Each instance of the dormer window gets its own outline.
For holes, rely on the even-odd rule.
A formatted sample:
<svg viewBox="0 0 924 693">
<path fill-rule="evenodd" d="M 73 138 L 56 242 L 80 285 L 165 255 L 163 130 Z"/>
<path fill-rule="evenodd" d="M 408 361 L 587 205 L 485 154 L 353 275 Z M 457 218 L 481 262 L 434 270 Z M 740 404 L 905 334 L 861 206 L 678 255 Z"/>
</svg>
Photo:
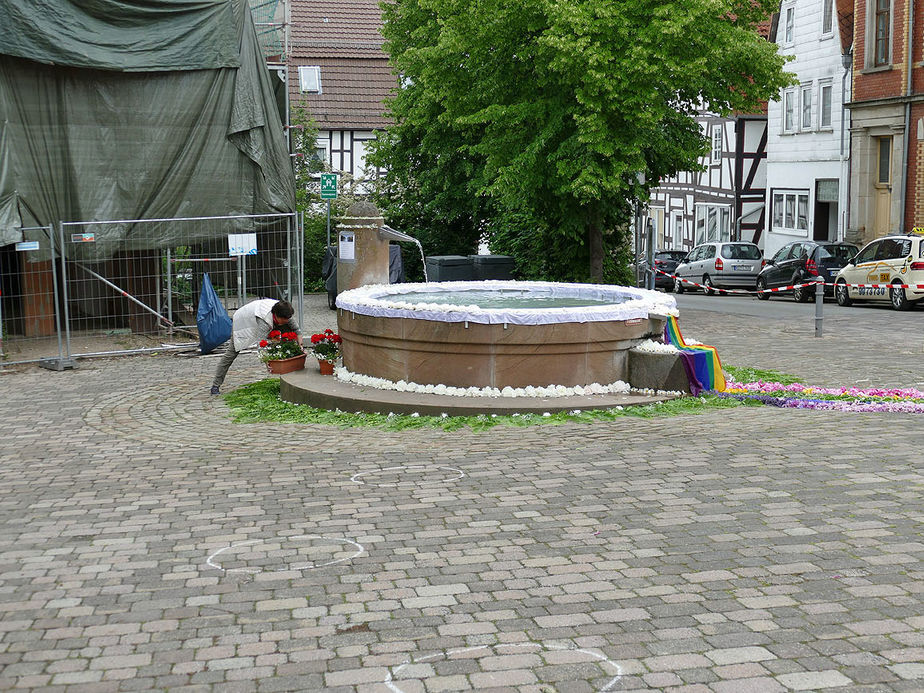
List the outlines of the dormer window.
<svg viewBox="0 0 924 693">
<path fill-rule="evenodd" d="M 322 93 L 321 82 L 321 77 L 320 73 L 321 69 L 319 66 L 299 66 L 298 69 L 300 91 L 304 93 L 314 93 L 318 94 Z"/>
</svg>

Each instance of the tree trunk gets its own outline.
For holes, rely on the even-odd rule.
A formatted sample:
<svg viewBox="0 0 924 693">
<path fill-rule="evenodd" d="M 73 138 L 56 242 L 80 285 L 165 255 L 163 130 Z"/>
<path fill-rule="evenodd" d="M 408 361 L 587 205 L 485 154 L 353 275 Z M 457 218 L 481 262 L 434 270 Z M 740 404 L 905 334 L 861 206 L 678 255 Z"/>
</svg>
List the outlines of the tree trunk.
<svg viewBox="0 0 924 693">
<path fill-rule="evenodd" d="M 603 231 L 599 221 L 594 221 L 588 224 L 588 238 L 590 279 L 596 283 L 603 283 L 603 260 L 604 256 L 603 239 Z"/>
</svg>

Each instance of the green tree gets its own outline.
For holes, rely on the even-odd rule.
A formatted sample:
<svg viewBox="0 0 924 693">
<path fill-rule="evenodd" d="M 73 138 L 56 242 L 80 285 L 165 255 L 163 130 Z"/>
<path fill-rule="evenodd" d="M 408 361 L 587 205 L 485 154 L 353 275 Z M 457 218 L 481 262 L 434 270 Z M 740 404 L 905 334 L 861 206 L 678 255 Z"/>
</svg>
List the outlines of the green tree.
<svg viewBox="0 0 924 693">
<path fill-rule="evenodd" d="M 759 36 L 754 27 L 777 7 L 775 0 L 396 0 L 383 4 L 385 45 L 404 85 L 388 105 L 396 124 L 377 144 L 374 161 L 388 171 L 381 187 L 384 208 L 393 213 L 423 216 L 422 224 L 437 233 L 440 226 L 468 241 L 483 235 L 521 252 L 531 243 L 538 245 L 528 266 L 544 265 L 550 276 L 602 280 L 607 249 L 623 246 L 633 207 L 661 177 L 696 168 L 707 144 L 695 118 L 703 105 L 723 116 L 734 111 L 752 112 L 792 81 L 775 46 Z"/>
</svg>

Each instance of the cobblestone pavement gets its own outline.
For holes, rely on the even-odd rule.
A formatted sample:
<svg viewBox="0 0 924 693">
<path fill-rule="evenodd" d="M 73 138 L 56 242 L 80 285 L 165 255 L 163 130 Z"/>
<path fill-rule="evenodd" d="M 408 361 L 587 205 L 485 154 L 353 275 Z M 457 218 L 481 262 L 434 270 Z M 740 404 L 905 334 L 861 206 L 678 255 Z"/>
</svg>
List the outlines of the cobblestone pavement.
<svg viewBox="0 0 924 693">
<path fill-rule="evenodd" d="M 321 426 L 231 425 L 224 402 L 206 395 L 215 359 L 149 355 L 82 362 L 78 370 L 55 373 L 31 367 L 0 375 L 0 689 L 75 691 L 340 691 L 428 693 L 439 691 L 670 691 L 730 693 L 789 691 L 924 691 L 923 419 L 915 416 L 747 408 L 673 418 L 453 433 L 422 430 L 397 433 Z M 707 311 L 692 311 L 680 319 L 685 335 L 716 344 L 727 363 L 789 370 L 821 385 L 851 382 L 915 385 L 920 359 L 920 334 L 898 345 L 874 331 L 861 340 L 833 328 L 820 345 L 800 343 L 784 324 L 755 325 Z M 259 362 L 251 354 L 233 364 L 229 388 L 260 377 Z M 312 329 L 332 324 L 333 313 L 316 307 L 306 324 Z"/>
</svg>

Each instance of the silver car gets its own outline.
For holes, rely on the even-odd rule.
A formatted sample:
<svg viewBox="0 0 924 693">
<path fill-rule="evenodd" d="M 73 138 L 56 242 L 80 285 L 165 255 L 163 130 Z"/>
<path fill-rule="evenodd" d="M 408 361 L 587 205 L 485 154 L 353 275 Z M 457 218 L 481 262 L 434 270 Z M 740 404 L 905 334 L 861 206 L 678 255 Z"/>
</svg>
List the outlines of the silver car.
<svg viewBox="0 0 924 693">
<path fill-rule="evenodd" d="M 703 285 L 705 294 L 712 295 L 714 288 L 729 288 L 752 289 L 756 288 L 756 279 L 764 263 L 761 252 L 757 245 L 747 242 L 707 242 L 694 247 L 683 261 L 677 267 L 674 273 L 677 277 L 674 284 L 674 290 L 678 293 L 699 288 L 680 280 L 685 279 Z"/>
</svg>

